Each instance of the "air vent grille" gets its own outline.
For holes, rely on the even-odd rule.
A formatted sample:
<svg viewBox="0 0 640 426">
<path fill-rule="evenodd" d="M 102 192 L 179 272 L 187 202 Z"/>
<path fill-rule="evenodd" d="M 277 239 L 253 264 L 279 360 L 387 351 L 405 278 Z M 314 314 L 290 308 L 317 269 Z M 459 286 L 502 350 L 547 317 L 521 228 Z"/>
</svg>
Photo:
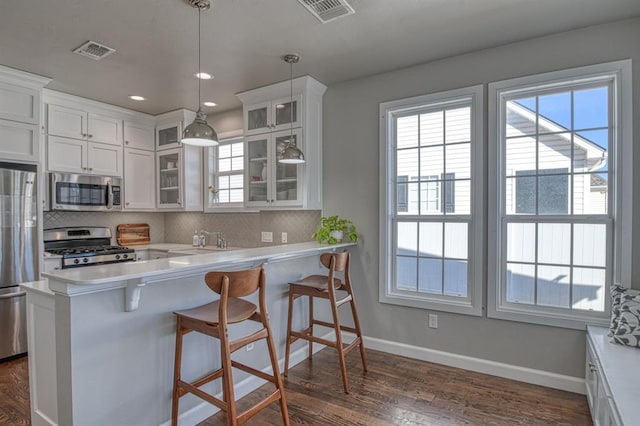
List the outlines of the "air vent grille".
<svg viewBox="0 0 640 426">
<path fill-rule="evenodd" d="M 348 4 L 346 0 L 297 0 L 306 8 L 318 19 L 322 22 L 326 23 L 341 17 L 356 13 L 354 9 Z"/>
<path fill-rule="evenodd" d="M 96 60 L 99 60 L 115 52 L 116 50 L 102 44 L 92 41 L 88 41 L 81 46 L 73 50 L 73 54 L 74 53 Z"/>
</svg>

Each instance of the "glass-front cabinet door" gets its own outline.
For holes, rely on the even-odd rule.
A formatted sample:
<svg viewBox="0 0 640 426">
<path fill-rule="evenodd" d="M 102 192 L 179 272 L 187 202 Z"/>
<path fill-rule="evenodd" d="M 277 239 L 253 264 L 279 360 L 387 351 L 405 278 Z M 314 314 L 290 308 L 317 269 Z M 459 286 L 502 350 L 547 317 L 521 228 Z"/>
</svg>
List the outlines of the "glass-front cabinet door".
<svg viewBox="0 0 640 426">
<path fill-rule="evenodd" d="M 290 145 L 299 147 L 301 143 L 301 129 L 294 129 L 292 134 L 288 131 L 277 132 L 273 134 L 274 143 L 272 147 L 274 159 L 275 175 L 273 180 L 274 184 L 274 196 L 272 196 L 272 201 L 274 205 L 299 205 L 301 176 L 300 178 L 301 166 L 298 164 L 284 164 L 277 161 L 282 157 L 283 151 Z"/>
<path fill-rule="evenodd" d="M 274 131 L 289 129 L 292 122 L 294 127 L 301 127 L 301 113 L 302 95 L 297 95 L 292 98 L 288 97 L 272 101 L 253 104 L 245 107 L 245 135 L 251 135 L 264 133 Z"/>
<path fill-rule="evenodd" d="M 284 164 L 277 162 L 290 142 L 296 146 L 302 143 L 302 129 L 294 129 L 292 135 L 290 130 L 246 137 L 246 152 L 245 165 L 247 184 L 245 204 L 250 207 L 267 207 L 300 206 L 302 198 L 300 193 L 301 187 L 301 166 L 294 164 Z"/>
<path fill-rule="evenodd" d="M 302 96 L 298 95 L 298 96 L 284 98 L 276 100 L 272 102 L 272 123 L 273 125 L 272 130 L 276 131 L 288 129 L 292 126 L 295 127 L 301 127 L 301 110 Z"/>
<path fill-rule="evenodd" d="M 272 130 L 271 121 L 271 102 L 264 102 L 258 104 L 250 105 L 245 108 L 245 134 L 249 135 L 254 134 L 258 134 L 268 132 Z"/>
<path fill-rule="evenodd" d="M 182 149 L 173 149 L 157 153 L 158 183 L 158 192 L 157 196 L 158 204 L 158 208 L 180 208 L 182 204 L 182 183 L 181 179 L 182 173 Z"/>
<path fill-rule="evenodd" d="M 270 163 L 268 156 L 270 141 L 270 134 L 266 134 L 252 137 L 246 138 L 245 174 L 247 178 L 246 201 L 247 205 L 258 206 L 264 206 L 269 205 L 269 181 L 270 175 L 269 171 Z"/>
<path fill-rule="evenodd" d="M 157 150 L 171 149 L 180 147 L 180 141 L 182 134 L 182 126 L 181 122 L 175 122 L 159 125 L 156 128 L 156 136 Z"/>
</svg>

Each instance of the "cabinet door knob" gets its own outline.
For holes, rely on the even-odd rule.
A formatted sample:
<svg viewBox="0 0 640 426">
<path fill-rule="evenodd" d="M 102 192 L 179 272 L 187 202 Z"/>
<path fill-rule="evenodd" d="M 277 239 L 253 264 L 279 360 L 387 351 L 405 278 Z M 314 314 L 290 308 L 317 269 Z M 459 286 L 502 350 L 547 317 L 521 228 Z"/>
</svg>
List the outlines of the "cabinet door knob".
<svg viewBox="0 0 640 426">
<path fill-rule="evenodd" d="M 128 146 L 129 142 L 128 140 L 124 142 L 126 143 L 124 144 L 127 144 Z"/>
<path fill-rule="evenodd" d="M 92 168 L 88 168 L 89 171 L 92 171 L 94 169 Z"/>
<path fill-rule="evenodd" d="M 591 362 L 589 362 L 589 368 L 591 372 L 596 372 L 597 370 L 595 365 Z"/>
<path fill-rule="evenodd" d="M 88 137 L 91 138 L 94 136 L 92 134 L 88 134 Z"/>
<path fill-rule="evenodd" d="M 84 137 L 85 137 L 89 136 L 85 133 L 80 134 Z"/>
<path fill-rule="evenodd" d="M 126 205 L 129 206 L 130 204 L 130 202 L 126 202 Z"/>
</svg>

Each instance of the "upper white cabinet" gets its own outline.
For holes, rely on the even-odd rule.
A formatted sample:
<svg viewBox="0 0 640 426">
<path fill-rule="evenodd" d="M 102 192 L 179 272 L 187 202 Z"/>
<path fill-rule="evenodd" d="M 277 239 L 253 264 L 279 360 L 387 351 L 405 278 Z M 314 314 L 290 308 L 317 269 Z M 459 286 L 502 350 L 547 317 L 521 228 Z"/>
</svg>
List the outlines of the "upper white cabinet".
<svg viewBox="0 0 640 426">
<path fill-rule="evenodd" d="M 51 80 L 46 78 L 5 67 L 0 65 L 0 160 L 35 162 L 40 162 L 40 103 L 42 87 Z"/>
<path fill-rule="evenodd" d="M 123 210 L 151 210 L 156 208 L 156 192 L 150 188 L 155 188 L 155 153 L 152 151 L 130 148 L 125 148 L 124 153 L 124 199 Z"/>
<path fill-rule="evenodd" d="M 158 124 L 156 127 L 156 149 L 161 150 L 177 148 L 181 146 L 180 140 L 182 135 L 183 123 L 182 121 L 173 121 L 171 122 Z"/>
<path fill-rule="evenodd" d="M 304 188 L 301 184 L 303 175 L 303 165 L 297 164 L 284 164 L 277 161 L 285 147 L 288 146 L 291 135 L 290 130 L 266 134 L 250 136 L 245 139 L 246 144 L 245 169 L 249 177 L 247 184 L 245 205 L 252 208 L 271 207 L 302 207 L 304 198 Z M 293 144 L 301 147 L 302 135 L 302 129 L 298 128 L 293 131 Z"/>
<path fill-rule="evenodd" d="M 146 125 L 128 121 L 124 121 L 124 144 L 125 148 L 132 148 L 141 149 L 149 151 L 155 151 L 155 130 L 153 126 Z"/>
<path fill-rule="evenodd" d="M 291 100 L 291 81 L 286 81 L 236 94 L 243 104 L 245 145 L 245 206 L 266 209 L 322 209 L 322 98 L 327 86 L 308 76 L 293 79 L 293 104 Z M 278 163 L 278 157 L 290 142 L 303 151 L 306 162 L 300 165 L 287 165 Z M 293 127 L 293 140 L 290 139 Z"/>
<path fill-rule="evenodd" d="M 48 104 L 47 133 L 51 135 L 86 140 L 94 142 L 116 145 L 122 145 L 122 119 L 120 119 L 102 114 L 64 106 Z"/>
<path fill-rule="evenodd" d="M 123 176 L 123 170 L 122 147 L 54 136 L 48 136 L 48 153 L 47 170 L 54 171 L 82 174 L 90 174 L 110 176 Z"/>
<path fill-rule="evenodd" d="M 301 112 L 302 100 L 302 95 L 295 95 L 292 100 L 291 97 L 256 103 L 257 104 L 248 105 L 243 108 L 244 116 L 244 129 L 245 135 L 251 135 L 282 130 L 292 127 L 300 127 L 302 124 Z"/>
<path fill-rule="evenodd" d="M 203 172 L 202 147 L 184 145 L 179 148 L 157 151 L 156 156 L 157 184 L 157 207 L 161 209 L 169 209 L 177 211 L 203 211 Z"/>
</svg>

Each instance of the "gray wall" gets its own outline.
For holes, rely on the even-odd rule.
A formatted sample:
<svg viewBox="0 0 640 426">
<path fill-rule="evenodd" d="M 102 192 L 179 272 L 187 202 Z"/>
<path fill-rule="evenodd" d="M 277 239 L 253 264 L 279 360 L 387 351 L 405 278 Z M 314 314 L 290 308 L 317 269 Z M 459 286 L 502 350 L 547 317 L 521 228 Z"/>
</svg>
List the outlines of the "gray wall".
<svg viewBox="0 0 640 426">
<path fill-rule="evenodd" d="M 362 235 L 358 256 L 354 263 L 353 275 L 364 333 L 369 336 L 439 350 L 578 377 L 583 376 L 585 343 L 584 332 L 580 331 L 445 313 L 439 313 L 439 329 L 427 328 L 428 311 L 378 303 L 379 269 L 379 116 L 379 103 L 398 99 L 549 71 L 627 58 L 634 58 L 633 81 L 635 88 L 634 135 L 637 143 L 640 132 L 640 19 L 634 19 L 526 41 L 476 52 L 369 77 L 331 85 L 324 96 L 324 213 L 345 215 L 354 221 Z M 640 265 L 634 261 L 633 280 L 636 287 L 640 287 Z M 640 215 L 634 218 L 634 242 L 640 237 Z M 638 193 L 640 173 L 634 176 L 635 193 Z M 640 149 L 634 151 L 634 163 L 639 165 Z M 634 209 L 639 209 L 640 197 L 634 200 Z M 633 248 L 634 260 L 640 248 L 636 244 Z"/>
</svg>

